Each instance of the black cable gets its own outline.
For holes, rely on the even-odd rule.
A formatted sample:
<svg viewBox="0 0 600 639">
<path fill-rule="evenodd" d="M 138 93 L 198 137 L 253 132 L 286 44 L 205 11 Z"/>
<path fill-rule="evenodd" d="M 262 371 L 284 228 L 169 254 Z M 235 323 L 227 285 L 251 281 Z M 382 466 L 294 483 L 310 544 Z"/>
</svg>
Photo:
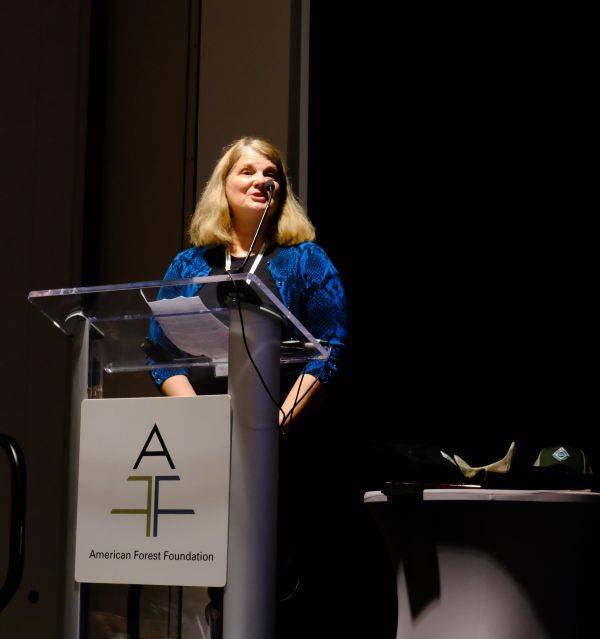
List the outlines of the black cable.
<svg viewBox="0 0 600 639">
<path fill-rule="evenodd" d="M 289 416 L 293 416 L 293 413 L 295 409 L 302 401 L 316 384 L 320 379 L 325 369 L 325 365 L 329 358 L 331 352 L 330 350 L 327 358 L 324 363 L 324 365 L 318 375 L 311 384 L 302 395 L 298 398 L 299 393 L 302 379 L 306 373 L 306 364 L 303 368 L 303 371 L 301 377 L 301 381 L 298 389 L 296 398 L 292 407 L 287 415 L 285 415 L 282 421 L 282 427 L 285 422 Z M 286 429 L 282 431 L 284 434 L 288 431 Z"/>
<path fill-rule="evenodd" d="M 293 413 L 296 407 L 300 402 L 299 398 L 300 391 L 306 372 L 306 365 L 304 365 L 300 376 L 300 381 L 299 381 L 295 399 L 291 409 L 290 410 L 287 415 L 285 415 L 281 425 L 283 427 L 289 416 L 290 423 L 293 418 Z M 284 429 L 284 433 L 285 431 L 288 429 Z M 306 392 L 311 389 L 309 388 Z"/>
<path fill-rule="evenodd" d="M 273 396 L 265 381 L 254 360 L 251 354 L 246 338 L 239 292 L 238 294 L 237 283 L 231 276 L 231 272 L 227 272 L 234 289 L 236 293 L 235 298 L 239 316 L 244 346 L 250 361 L 258 376 L 260 381 L 271 400 L 282 414 L 285 420 L 285 414 L 280 404 Z"/>
<path fill-rule="evenodd" d="M 236 292 L 235 298 L 239 316 L 244 346 L 250 361 L 258 376 L 260 381 L 267 393 L 269 397 L 283 417 L 281 425 L 283 434 L 287 433 L 288 428 L 283 428 L 287 418 L 292 416 L 295 409 L 302 401 L 320 379 L 325 367 L 323 367 L 319 374 L 298 400 L 298 396 L 301 386 L 301 381 L 299 385 L 296 398 L 292 407 L 287 415 L 283 410 L 281 405 L 273 396 L 256 364 L 251 354 L 249 346 L 246 339 L 245 331 L 239 293 L 238 294 L 237 283 L 231 276 L 231 272 L 226 272 L 230 279 Z M 301 378 L 302 379 L 306 373 L 306 366 L 304 366 Z"/>
<path fill-rule="evenodd" d="M 298 406 L 320 379 L 324 371 L 324 366 L 321 370 L 318 375 L 311 384 L 302 395 L 298 398 L 299 393 L 301 384 L 305 374 L 306 374 L 306 365 L 305 365 L 302 372 L 301 379 L 297 393 L 296 398 L 292 407 L 288 413 L 284 417 L 281 424 L 282 434 L 286 434 L 288 432 L 290 424 L 289 423 L 285 428 L 284 426 L 289 416 L 289 422 L 291 422 L 295 408 Z M 326 359 L 325 363 L 328 361 Z"/>
</svg>

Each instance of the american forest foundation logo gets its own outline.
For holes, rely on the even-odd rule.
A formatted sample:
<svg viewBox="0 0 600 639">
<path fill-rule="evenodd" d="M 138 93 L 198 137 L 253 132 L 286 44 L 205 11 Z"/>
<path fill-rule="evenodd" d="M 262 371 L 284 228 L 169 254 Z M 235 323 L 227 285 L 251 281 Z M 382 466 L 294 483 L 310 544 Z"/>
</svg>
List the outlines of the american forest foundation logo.
<svg viewBox="0 0 600 639">
<path fill-rule="evenodd" d="M 196 512 L 190 508 L 169 508 L 160 506 L 160 488 L 162 482 L 173 481 L 181 481 L 181 477 L 177 474 L 158 474 L 154 475 L 134 474 L 127 477 L 127 482 L 146 482 L 146 492 L 145 507 L 129 508 L 111 508 L 111 514 L 118 515 L 142 515 L 145 519 L 145 537 L 158 537 L 159 515 L 192 515 Z M 155 423 L 131 470 L 137 470 L 143 463 L 145 457 L 163 457 L 165 463 L 172 471 L 176 471 L 175 465 L 157 425 Z M 155 437 L 159 446 L 159 450 L 149 450 L 151 443 Z"/>
<path fill-rule="evenodd" d="M 229 396 L 214 395 L 198 397 L 172 397 L 84 399 L 82 403 L 77 496 L 74 579 L 80 583 L 144 584 L 190 586 L 224 586 L 226 579 L 228 539 L 229 487 L 231 429 L 231 409 Z"/>
</svg>

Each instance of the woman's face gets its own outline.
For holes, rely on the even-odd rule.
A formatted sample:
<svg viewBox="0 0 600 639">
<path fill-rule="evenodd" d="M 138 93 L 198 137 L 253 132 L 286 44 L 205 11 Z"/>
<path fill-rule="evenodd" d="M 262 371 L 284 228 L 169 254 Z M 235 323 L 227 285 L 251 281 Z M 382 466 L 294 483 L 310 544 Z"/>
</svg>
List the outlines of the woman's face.
<svg viewBox="0 0 600 639">
<path fill-rule="evenodd" d="M 277 208 L 280 191 L 279 179 L 276 166 L 267 158 L 255 150 L 249 148 L 244 151 L 227 176 L 225 184 L 225 192 L 230 208 L 233 222 L 240 221 L 244 219 L 259 220 L 268 200 L 268 192 L 264 186 L 268 181 L 272 181 L 274 185 L 273 197 L 268 214 L 269 218 Z"/>
</svg>

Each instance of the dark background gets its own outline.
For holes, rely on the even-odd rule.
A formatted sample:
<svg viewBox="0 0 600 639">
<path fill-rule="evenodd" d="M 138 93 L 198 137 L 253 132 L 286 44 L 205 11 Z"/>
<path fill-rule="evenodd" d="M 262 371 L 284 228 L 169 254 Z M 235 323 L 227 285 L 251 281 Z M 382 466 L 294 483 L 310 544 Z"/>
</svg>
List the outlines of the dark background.
<svg viewBox="0 0 600 639">
<path fill-rule="evenodd" d="M 557 13 L 429 11 L 395 13 L 390 9 L 342 15 L 328 4 L 311 5 L 310 79 L 309 212 L 317 224 L 318 237 L 342 273 L 350 301 L 353 360 L 349 392 L 339 408 L 344 423 L 359 423 L 360 433 L 370 440 L 417 441 L 441 445 L 465 458 L 472 465 L 484 465 L 504 456 L 512 440 L 517 442 L 517 459 L 530 466 L 542 447 L 561 444 L 583 447 L 590 458 L 596 458 L 594 405 L 593 269 L 592 217 L 584 195 L 588 173 L 591 101 L 589 42 L 578 18 Z"/>
<path fill-rule="evenodd" d="M 308 206 L 323 245 L 341 271 L 350 301 L 352 355 L 343 392 L 307 454 L 306 473 L 312 474 L 315 456 L 335 474 L 313 494 L 325 509 L 375 470 L 367 452 L 372 442 L 430 442 L 462 455 L 473 466 L 500 459 L 515 438 L 525 466 L 531 464 L 540 447 L 560 442 L 584 447 L 597 471 L 596 417 L 596 262 L 595 133 L 597 68 L 588 25 L 596 25 L 581 9 L 405 8 L 378 3 L 357 9 L 345 3 L 311 2 Z M 185 231 L 199 185 L 224 142 L 244 132 L 265 135 L 287 150 L 294 178 L 299 166 L 300 3 L 264 0 L 259 3 L 141 0 L 27 0 L 0 4 L 3 149 L 2 166 L 4 345 L 2 431 L 14 436 L 27 456 L 27 565 L 18 594 L 1 616 L 0 634 L 62 637 L 66 553 L 69 546 L 66 518 L 70 379 L 68 340 L 25 299 L 29 290 L 159 279 L 174 253 L 185 245 Z M 301 614 L 332 614 L 332 559 L 323 558 L 322 599 L 308 602 Z M 342 518 L 328 539 L 354 560 L 365 546 L 337 534 Z M 0 458 L 0 511 L 8 513 L 10 498 L 9 468 Z M 387 595 L 372 588 L 382 574 L 344 579 L 350 586 L 367 584 L 373 606 Z M 340 610 L 359 609 L 366 625 L 373 620 L 367 603 L 340 598 Z M 9 529 L 0 525 L 0 548 L 6 548 Z M 242 41 L 251 53 L 241 60 L 237 54 Z M 307 486 L 298 481 L 301 494 L 313 497 Z"/>
</svg>

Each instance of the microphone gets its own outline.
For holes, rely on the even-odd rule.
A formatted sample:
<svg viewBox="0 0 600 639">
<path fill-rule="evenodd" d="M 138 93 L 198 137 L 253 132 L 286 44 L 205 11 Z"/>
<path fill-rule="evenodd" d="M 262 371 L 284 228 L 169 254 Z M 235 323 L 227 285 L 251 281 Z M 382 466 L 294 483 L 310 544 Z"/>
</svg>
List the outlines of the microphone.
<svg viewBox="0 0 600 639">
<path fill-rule="evenodd" d="M 264 190 L 266 191 L 271 195 L 273 194 L 274 188 L 274 182 L 272 179 L 268 179 L 263 186 Z"/>
</svg>

